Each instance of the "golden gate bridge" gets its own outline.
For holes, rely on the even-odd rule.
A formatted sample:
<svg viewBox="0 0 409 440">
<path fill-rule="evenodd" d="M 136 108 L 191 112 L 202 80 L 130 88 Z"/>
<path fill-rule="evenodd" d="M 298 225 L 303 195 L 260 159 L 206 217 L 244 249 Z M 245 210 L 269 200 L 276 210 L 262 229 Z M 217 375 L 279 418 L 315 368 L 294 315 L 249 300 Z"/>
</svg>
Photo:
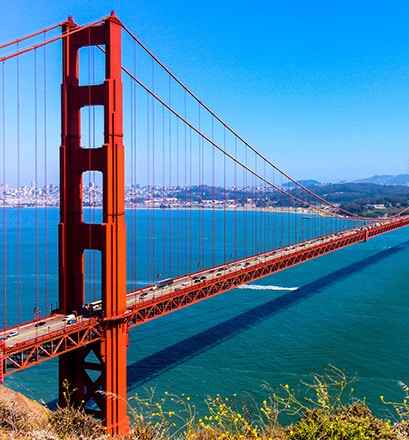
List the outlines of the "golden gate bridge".
<svg viewBox="0 0 409 440">
<path fill-rule="evenodd" d="M 366 219 L 343 210 L 292 179 L 241 137 L 192 92 L 113 14 L 86 26 L 79 26 L 71 19 L 0 46 L 0 117 L 2 126 L 0 179 L 2 282 L 1 378 L 52 358 L 59 358 L 60 404 L 64 404 L 62 381 L 67 380 L 75 391 L 74 399 L 102 420 L 110 434 L 126 433 L 129 423 L 126 408 L 126 356 L 130 328 L 314 258 L 408 225 L 409 217 L 403 212 L 379 219 Z M 58 227 L 58 261 L 50 256 L 53 240 L 49 210 L 58 204 L 60 216 Z M 53 182 L 59 162 L 59 187 Z"/>
</svg>

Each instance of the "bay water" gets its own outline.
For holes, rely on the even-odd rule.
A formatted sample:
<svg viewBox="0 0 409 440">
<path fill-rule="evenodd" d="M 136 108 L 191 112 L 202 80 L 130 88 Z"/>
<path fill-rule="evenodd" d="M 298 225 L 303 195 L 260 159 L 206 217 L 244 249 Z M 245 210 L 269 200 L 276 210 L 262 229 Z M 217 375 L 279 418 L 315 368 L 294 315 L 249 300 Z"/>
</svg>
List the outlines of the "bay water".
<svg viewBox="0 0 409 440">
<path fill-rule="evenodd" d="M 344 371 L 349 378 L 356 377 L 353 395 L 358 399 L 365 399 L 375 415 L 388 417 L 390 409 L 380 402 L 380 395 L 385 396 L 386 400 L 402 401 L 405 396 L 398 382 L 409 384 L 409 355 L 406 339 L 409 329 L 409 230 L 404 228 L 316 259 L 139 326 L 130 330 L 130 345 L 128 349 L 128 398 L 137 393 L 145 396 L 145 389 L 154 388 L 160 397 L 165 392 L 189 395 L 200 411 L 206 396 L 252 395 L 259 403 L 266 397 L 265 382 L 274 390 L 284 383 L 295 389 L 302 388 L 300 381 L 311 382 L 311 373 L 324 374 L 331 364 Z M 48 403 L 55 402 L 57 395 L 57 360 L 51 360 L 5 378 L 6 385 L 34 399 Z M 54 229 L 49 236 L 48 254 L 51 291 L 56 285 L 57 242 Z M 23 300 L 23 316 L 32 316 L 32 304 Z M 49 224 L 58 223 L 58 210 L 49 210 Z M 12 290 L 11 279 L 17 275 L 8 270 L 8 301 Z M 28 275 L 23 277 L 24 283 L 31 283 Z M 32 234 L 24 238 L 29 241 Z"/>
</svg>

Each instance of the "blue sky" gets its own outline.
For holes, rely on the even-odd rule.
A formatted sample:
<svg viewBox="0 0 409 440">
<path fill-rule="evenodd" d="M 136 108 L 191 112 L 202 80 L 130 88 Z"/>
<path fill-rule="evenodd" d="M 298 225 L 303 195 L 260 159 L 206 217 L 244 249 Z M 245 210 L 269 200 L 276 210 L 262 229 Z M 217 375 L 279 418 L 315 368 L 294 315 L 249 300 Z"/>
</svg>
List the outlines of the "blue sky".
<svg viewBox="0 0 409 440">
<path fill-rule="evenodd" d="M 2 0 L 0 20 L 0 42 L 5 42 L 65 19 L 71 14 L 78 24 L 84 24 L 108 15 L 113 8 L 118 17 L 198 96 L 245 139 L 295 179 L 311 178 L 324 181 L 352 180 L 378 174 L 399 174 L 407 172 L 409 155 L 409 11 L 408 1 L 235 1 L 214 1 L 198 2 L 155 0 L 111 1 Z"/>
</svg>

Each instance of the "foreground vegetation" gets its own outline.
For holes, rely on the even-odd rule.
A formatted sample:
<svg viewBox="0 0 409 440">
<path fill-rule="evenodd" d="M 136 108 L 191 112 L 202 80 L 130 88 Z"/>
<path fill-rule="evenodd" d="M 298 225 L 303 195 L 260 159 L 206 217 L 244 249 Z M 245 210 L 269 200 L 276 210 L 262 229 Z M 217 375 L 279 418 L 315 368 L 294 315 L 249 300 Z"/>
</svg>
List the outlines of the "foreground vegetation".
<svg viewBox="0 0 409 440">
<path fill-rule="evenodd" d="M 409 439 L 409 388 L 401 383 L 404 397 L 402 402 L 388 402 L 381 396 L 382 402 L 391 409 L 391 419 L 383 420 L 374 416 L 364 401 L 358 401 L 353 398 L 352 380 L 348 380 L 344 372 L 332 366 L 323 375 L 313 374 L 310 384 L 302 382 L 302 388 L 296 391 L 286 384 L 275 391 L 265 384 L 267 399 L 258 405 L 250 396 L 239 399 L 235 396 L 229 399 L 218 396 L 206 399 L 207 413 L 199 416 L 189 396 L 178 396 L 167 393 L 157 400 L 153 389 L 145 397 L 135 396 L 129 401 L 132 426 L 129 434 L 120 438 L 124 440 L 217 440 L 221 439 L 324 440 L 334 439 L 341 440 L 400 440 Z M 73 392 L 66 383 L 66 408 L 60 408 L 53 412 L 47 411 L 43 417 L 33 417 L 23 408 L 4 400 L 0 402 L 0 438 L 21 440 L 26 439 L 42 439 L 46 440 L 63 439 L 69 440 L 84 439 L 104 439 L 108 437 L 98 422 L 80 409 L 75 409 L 70 403 Z M 287 424 L 280 423 L 283 417 L 287 418 Z"/>
</svg>

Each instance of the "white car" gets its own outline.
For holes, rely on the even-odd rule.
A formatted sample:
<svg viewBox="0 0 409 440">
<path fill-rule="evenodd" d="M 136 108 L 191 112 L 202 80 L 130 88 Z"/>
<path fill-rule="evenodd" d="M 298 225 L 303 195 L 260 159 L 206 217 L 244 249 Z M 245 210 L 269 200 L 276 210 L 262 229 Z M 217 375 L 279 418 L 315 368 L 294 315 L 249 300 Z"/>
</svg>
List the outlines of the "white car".
<svg viewBox="0 0 409 440">
<path fill-rule="evenodd" d="M 63 319 L 63 321 L 67 321 L 76 320 L 76 318 L 74 314 L 70 314 L 66 315 Z"/>
<path fill-rule="evenodd" d="M 18 330 L 15 330 L 11 331 L 11 332 L 7 334 L 7 339 L 10 338 L 14 337 L 18 335 L 19 335 L 19 331 Z"/>
</svg>

